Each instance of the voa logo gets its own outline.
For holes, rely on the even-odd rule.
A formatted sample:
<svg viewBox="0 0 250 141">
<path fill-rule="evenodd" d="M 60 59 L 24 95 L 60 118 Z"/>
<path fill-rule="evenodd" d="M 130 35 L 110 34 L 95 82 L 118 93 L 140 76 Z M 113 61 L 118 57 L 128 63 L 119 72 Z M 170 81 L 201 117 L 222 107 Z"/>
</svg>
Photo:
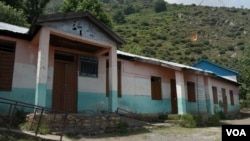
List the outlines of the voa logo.
<svg viewBox="0 0 250 141">
<path fill-rule="evenodd" d="M 228 136 L 232 136 L 230 135 L 235 136 L 246 136 L 246 133 L 244 129 L 239 129 L 241 130 L 237 129 L 226 129 L 226 132 Z"/>
</svg>

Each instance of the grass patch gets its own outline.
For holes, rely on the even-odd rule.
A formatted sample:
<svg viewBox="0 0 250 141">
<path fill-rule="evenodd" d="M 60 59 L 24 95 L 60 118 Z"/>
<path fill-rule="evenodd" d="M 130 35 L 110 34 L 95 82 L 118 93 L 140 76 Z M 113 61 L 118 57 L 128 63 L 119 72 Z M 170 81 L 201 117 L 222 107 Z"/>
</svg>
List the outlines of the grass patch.
<svg viewBox="0 0 250 141">
<path fill-rule="evenodd" d="M 40 125 L 38 132 L 38 133 L 43 135 L 51 133 L 51 128 L 49 124 L 50 123 L 45 122 L 41 122 Z M 28 130 L 35 131 L 36 131 L 37 125 L 38 124 L 34 124 L 30 130 L 31 122 L 26 122 L 24 123 L 19 125 L 19 126 L 21 130 L 25 130 L 30 131 Z"/>
</svg>

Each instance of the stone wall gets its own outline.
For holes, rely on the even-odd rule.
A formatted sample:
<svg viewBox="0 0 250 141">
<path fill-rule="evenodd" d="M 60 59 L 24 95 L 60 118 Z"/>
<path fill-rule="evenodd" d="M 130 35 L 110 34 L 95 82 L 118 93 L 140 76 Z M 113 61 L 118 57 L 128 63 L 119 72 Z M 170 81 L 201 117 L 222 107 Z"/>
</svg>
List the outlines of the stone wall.
<svg viewBox="0 0 250 141">
<path fill-rule="evenodd" d="M 93 135 L 106 132 L 112 132 L 118 130 L 119 130 L 119 126 L 121 121 L 119 115 L 115 114 L 105 114 L 95 115 L 89 114 L 91 115 L 85 114 L 69 114 L 67 117 L 67 123 L 65 127 L 65 133 L 68 134 L 82 134 Z M 60 132 L 63 126 L 63 123 L 64 115 L 60 114 L 55 115 L 53 114 L 44 114 L 42 118 L 42 124 L 48 124 L 52 130 L 51 131 L 55 133 L 56 132 Z M 27 115 L 26 120 L 30 122 L 33 120 L 34 114 L 31 114 Z M 35 118 L 36 124 L 38 120 L 40 115 L 38 114 L 37 113 Z"/>
</svg>

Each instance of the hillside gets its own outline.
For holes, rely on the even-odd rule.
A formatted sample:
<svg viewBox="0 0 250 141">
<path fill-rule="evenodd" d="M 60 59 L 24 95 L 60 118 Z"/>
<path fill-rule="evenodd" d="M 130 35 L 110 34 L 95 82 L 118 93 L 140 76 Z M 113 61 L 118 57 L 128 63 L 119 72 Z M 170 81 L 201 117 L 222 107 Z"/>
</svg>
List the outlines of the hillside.
<svg viewBox="0 0 250 141">
<path fill-rule="evenodd" d="M 211 61 L 236 70 L 239 70 L 240 67 L 238 62 L 245 48 L 249 46 L 250 28 L 249 24 L 250 14 L 250 10 L 227 8 L 218 8 L 198 6 L 169 5 L 168 3 L 166 12 L 156 13 L 154 11 L 153 6 L 141 10 L 137 13 L 125 16 L 126 23 L 120 24 L 116 24 L 114 27 L 114 31 L 126 40 L 127 44 L 122 47 L 121 50 L 147 56 L 190 65 L 202 58 L 207 59 Z M 193 34 L 197 33 L 198 37 L 196 41 L 190 41 L 190 38 Z"/>
<path fill-rule="evenodd" d="M 188 6 L 173 4 L 167 4 L 167 10 L 163 12 L 157 13 L 154 10 L 154 0 L 101 0 L 103 3 L 103 7 L 110 16 L 111 17 L 119 11 L 124 11 L 130 7 L 130 13 L 125 13 L 125 21 L 121 23 L 114 23 L 113 30 L 125 40 L 126 44 L 120 48 L 120 50 L 145 56 L 152 57 L 184 64 L 191 65 L 202 58 L 239 71 L 240 67 L 239 59 L 241 58 L 244 51 L 250 44 L 249 38 L 250 36 L 250 27 L 249 23 L 250 19 L 250 10 L 246 9 L 226 8 L 220 8 L 192 5 Z M 197 33 L 198 37 L 196 41 L 190 41 L 190 37 Z"/>
</svg>

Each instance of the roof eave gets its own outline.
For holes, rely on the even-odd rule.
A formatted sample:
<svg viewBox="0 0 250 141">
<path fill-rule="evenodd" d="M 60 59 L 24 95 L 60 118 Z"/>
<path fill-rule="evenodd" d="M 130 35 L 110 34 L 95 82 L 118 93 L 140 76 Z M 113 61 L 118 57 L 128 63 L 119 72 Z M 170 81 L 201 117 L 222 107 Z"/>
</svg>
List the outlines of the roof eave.
<svg viewBox="0 0 250 141">
<path fill-rule="evenodd" d="M 32 35 L 31 37 L 28 33 L 19 33 L 7 30 L 0 30 L 0 36 L 6 36 L 10 37 L 17 38 L 25 40 L 31 40 L 32 39 Z"/>
</svg>

